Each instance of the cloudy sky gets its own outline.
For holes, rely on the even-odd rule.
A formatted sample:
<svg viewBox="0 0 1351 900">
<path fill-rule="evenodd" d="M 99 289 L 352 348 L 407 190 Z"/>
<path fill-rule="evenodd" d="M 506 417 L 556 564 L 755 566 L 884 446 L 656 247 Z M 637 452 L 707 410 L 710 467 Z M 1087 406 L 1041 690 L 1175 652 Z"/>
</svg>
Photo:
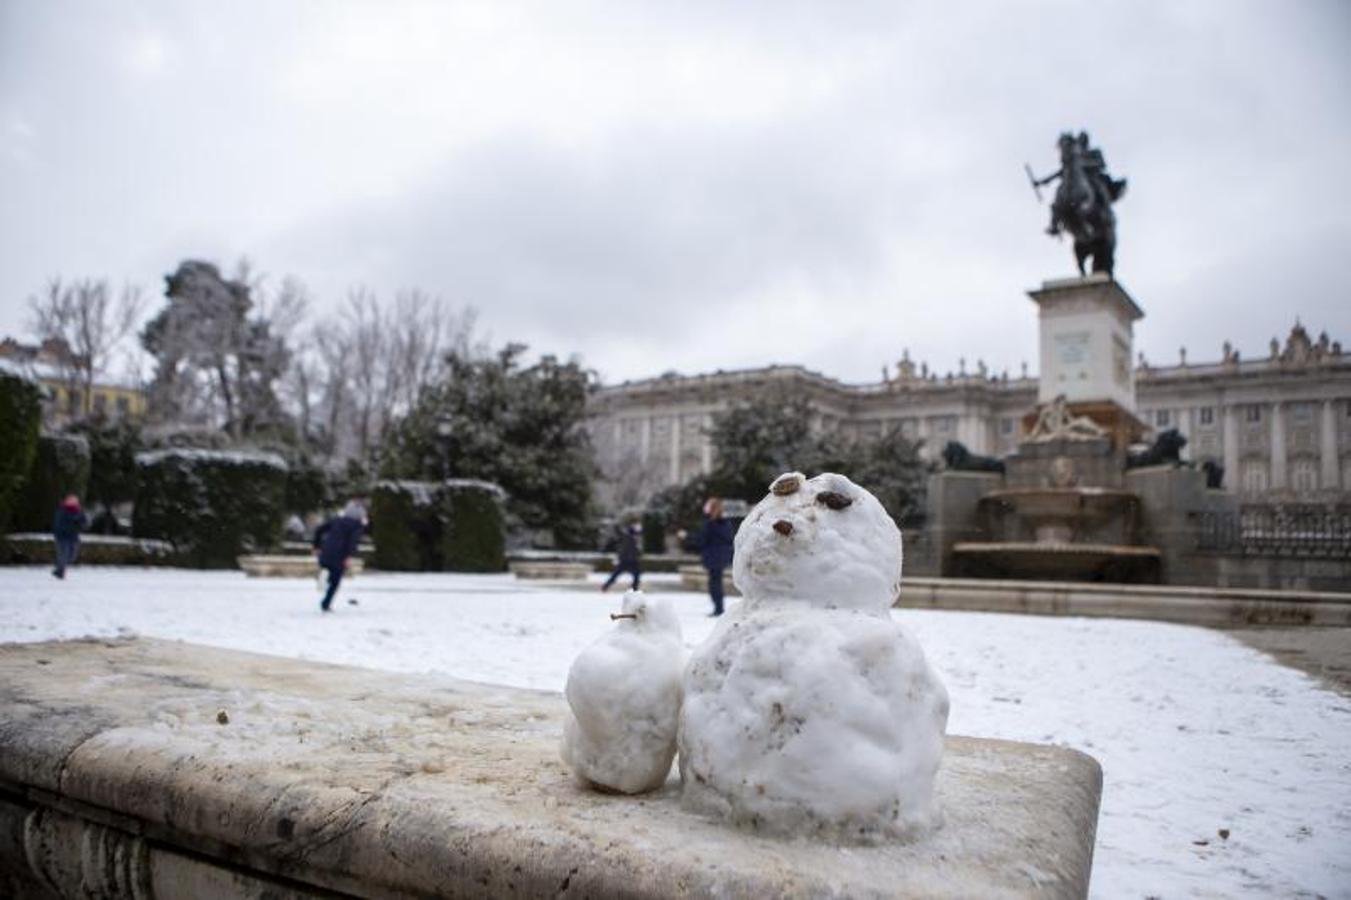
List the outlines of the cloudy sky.
<svg viewBox="0 0 1351 900">
<path fill-rule="evenodd" d="M 188 256 L 230 264 L 243 254 L 273 279 L 293 273 L 309 286 L 323 315 L 356 283 L 385 296 L 414 285 L 475 308 L 493 340 L 523 340 L 539 351 L 579 355 L 607 380 L 794 361 L 849 381 L 872 381 L 905 350 L 942 371 L 983 358 L 995 371 L 1035 360 L 1035 310 L 1023 290 L 1073 271 L 1070 247 L 1042 234 L 1049 214 L 1030 191 L 1022 166 L 1052 172 L 1059 131 L 1086 128 L 1130 190 L 1119 204 L 1118 277 L 1146 311 L 1136 343 L 1152 361 L 1216 359 L 1226 337 L 1251 357 L 1299 318 L 1351 345 L 1351 5 L 1344 2 L 898 3 L 699 3 L 86 2 L 0 1 L 0 334 L 24 331 L 25 299 L 53 275 L 132 281 L 159 295 L 163 275 Z"/>
</svg>

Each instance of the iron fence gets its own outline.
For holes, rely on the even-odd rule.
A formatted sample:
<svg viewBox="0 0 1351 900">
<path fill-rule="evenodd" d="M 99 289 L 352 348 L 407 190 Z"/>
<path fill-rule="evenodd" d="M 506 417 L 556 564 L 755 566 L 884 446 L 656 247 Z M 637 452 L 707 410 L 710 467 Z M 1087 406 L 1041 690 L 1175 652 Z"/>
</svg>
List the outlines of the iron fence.
<svg viewBox="0 0 1351 900">
<path fill-rule="evenodd" d="M 1303 558 L 1351 559 L 1351 507 L 1308 504 L 1248 504 L 1235 511 L 1212 511 L 1199 514 L 1197 534 L 1197 549 L 1201 551 L 1246 556 L 1269 556 Z"/>
</svg>

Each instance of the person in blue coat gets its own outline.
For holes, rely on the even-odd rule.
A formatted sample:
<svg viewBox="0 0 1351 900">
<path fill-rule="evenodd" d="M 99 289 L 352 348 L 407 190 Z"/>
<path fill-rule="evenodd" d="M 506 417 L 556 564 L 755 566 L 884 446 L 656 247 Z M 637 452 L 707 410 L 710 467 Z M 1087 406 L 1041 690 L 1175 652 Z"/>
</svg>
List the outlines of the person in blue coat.
<svg viewBox="0 0 1351 900">
<path fill-rule="evenodd" d="M 64 579 L 67 567 L 75 562 L 78 556 L 81 532 L 88 527 L 88 520 L 75 494 L 68 494 L 57 508 L 53 522 L 53 534 L 55 542 L 55 564 L 52 574 L 59 579 Z"/>
<path fill-rule="evenodd" d="M 697 540 L 701 555 L 701 561 L 708 573 L 708 591 L 713 604 L 712 616 L 721 616 L 724 611 L 724 571 L 732 564 L 734 530 L 731 522 L 723 517 L 723 503 L 720 497 L 712 497 L 706 503 L 704 509 L 705 519 Z"/>
<path fill-rule="evenodd" d="M 328 572 L 327 590 L 320 604 L 321 611 L 330 612 L 333 598 L 352 557 L 357 551 L 359 541 L 366 527 L 366 512 L 359 501 L 353 500 L 347 503 L 340 516 L 329 519 L 316 529 L 312 545 L 320 566 Z"/>
</svg>

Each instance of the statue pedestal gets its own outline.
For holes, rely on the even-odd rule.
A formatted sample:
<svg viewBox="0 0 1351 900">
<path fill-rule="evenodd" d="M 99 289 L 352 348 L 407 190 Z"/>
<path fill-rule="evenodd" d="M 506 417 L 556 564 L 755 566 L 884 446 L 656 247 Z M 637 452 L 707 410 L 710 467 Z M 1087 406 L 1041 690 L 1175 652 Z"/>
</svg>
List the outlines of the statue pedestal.
<svg viewBox="0 0 1351 900">
<path fill-rule="evenodd" d="M 1120 284 L 1102 273 L 1082 277 L 1047 281 L 1027 294 L 1039 306 L 1039 404 L 1044 404 L 1063 394 L 1073 415 L 1088 417 L 1108 432 L 1118 450 L 1142 436 L 1145 426 L 1134 416 L 1136 398 L 1133 365 L 1133 323 L 1145 314 Z"/>
<path fill-rule="evenodd" d="M 1085 277 L 1047 281 L 1038 289 L 1027 292 L 1039 308 L 1040 372 L 1038 402 L 1045 403 L 1063 394 L 1070 403 L 1086 401 L 1113 401 L 1127 411 L 1135 408 L 1135 389 L 1132 364 L 1133 354 L 1133 322 L 1143 317 L 1143 312 L 1120 284 L 1106 275 L 1095 274 Z"/>
</svg>

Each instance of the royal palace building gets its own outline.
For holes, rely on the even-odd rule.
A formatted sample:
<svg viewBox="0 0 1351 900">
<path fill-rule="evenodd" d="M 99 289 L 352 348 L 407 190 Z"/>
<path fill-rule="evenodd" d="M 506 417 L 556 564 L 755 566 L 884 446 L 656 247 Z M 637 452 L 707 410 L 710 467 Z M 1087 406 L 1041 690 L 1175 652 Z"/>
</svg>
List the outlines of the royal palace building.
<svg viewBox="0 0 1351 900">
<path fill-rule="evenodd" d="M 1003 456 L 1015 450 L 1039 395 L 1036 377 L 992 373 L 979 363 L 974 370 L 938 375 L 906 356 L 876 384 L 848 384 L 795 365 L 687 376 L 673 374 L 601 388 L 593 397 L 589 427 L 604 478 L 601 501 L 611 508 L 636 504 L 655 491 L 712 469 L 713 454 L 707 434 L 717 414 L 768 390 L 786 389 L 806 395 L 814 412 L 809 426 L 861 438 L 878 437 L 893 428 L 923 443 L 923 453 L 936 460 L 948 441 L 959 441 L 974 453 Z M 1145 424 L 1145 437 L 1175 427 L 1189 440 L 1182 457 L 1198 462 L 1209 459 L 1224 465 L 1224 486 L 1249 498 L 1351 501 L 1351 356 L 1324 333 L 1315 339 L 1297 322 L 1283 344 L 1274 338 L 1266 354 L 1248 359 L 1226 344 L 1217 362 L 1191 363 L 1183 354 L 1175 365 L 1157 365 L 1138 358 L 1133 369 L 1137 417 Z"/>
</svg>

